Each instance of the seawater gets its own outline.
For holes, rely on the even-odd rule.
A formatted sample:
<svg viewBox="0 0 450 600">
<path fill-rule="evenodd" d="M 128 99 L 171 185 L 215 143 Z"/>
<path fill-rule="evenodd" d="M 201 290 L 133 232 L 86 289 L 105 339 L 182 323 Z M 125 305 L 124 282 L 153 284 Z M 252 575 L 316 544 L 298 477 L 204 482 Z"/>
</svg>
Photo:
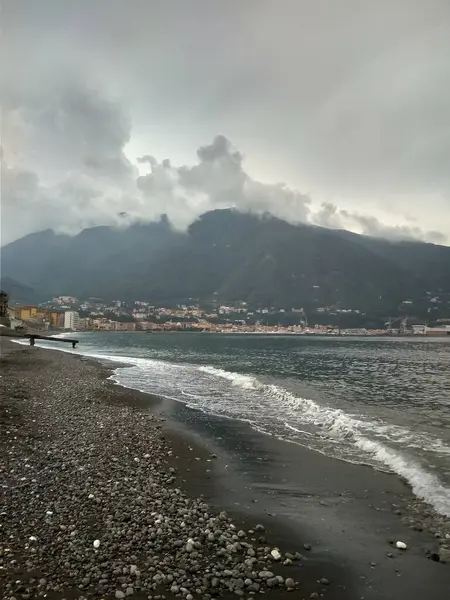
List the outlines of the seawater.
<svg viewBox="0 0 450 600">
<path fill-rule="evenodd" d="M 78 333 L 79 347 L 75 352 L 52 344 L 62 350 L 119 363 L 112 377 L 115 382 L 126 387 L 171 398 L 208 413 L 246 421 L 259 431 L 309 448 L 340 460 L 366 464 L 374 468 L 396 473 L 408 481 L 416 495 L 433 505 L 439 513 L 450 516 L 450 339 L 400 338 L 354 338 L 177 333 L 159 334 L 131 333 Z"/>
</svg>

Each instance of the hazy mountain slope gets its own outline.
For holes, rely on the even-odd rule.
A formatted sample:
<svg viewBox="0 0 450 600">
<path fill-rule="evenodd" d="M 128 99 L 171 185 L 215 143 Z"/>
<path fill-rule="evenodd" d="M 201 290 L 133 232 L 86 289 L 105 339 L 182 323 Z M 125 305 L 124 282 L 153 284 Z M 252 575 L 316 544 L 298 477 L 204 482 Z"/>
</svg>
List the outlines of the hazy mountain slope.
<svg viewBox="0 0 450 600">
<path fill-rule="evenodd" d="M 106 298 L 143 299 L 169 303 L 190 298 L 206 300 L 215 298 L 225 301 L 245 300 L 251 304 L 315 308 L 333 305 L 343 308 L 358 308 L 363 311 L 391 313 L 405 300 L 410 300 L 423 310 L 430 294 L 450 295 L 450 248 L 420 243 L 395 243 L 344 232 L 303 225 L 295 226 L 270 216 L 260 217 L 228 210 L 208 212 L 189 227 L 186 233 L 174 232 L 164 218 L 158 223 L 135 225 L 127 229 L 100 227 L 86 230 L 72 238 L 45 232 L 24 238 L 2 249 L 2 266 L 4 274 L 20 280 L 46 295 L 69 294 L 81 297 L 98 296 Z"/>
</svg>

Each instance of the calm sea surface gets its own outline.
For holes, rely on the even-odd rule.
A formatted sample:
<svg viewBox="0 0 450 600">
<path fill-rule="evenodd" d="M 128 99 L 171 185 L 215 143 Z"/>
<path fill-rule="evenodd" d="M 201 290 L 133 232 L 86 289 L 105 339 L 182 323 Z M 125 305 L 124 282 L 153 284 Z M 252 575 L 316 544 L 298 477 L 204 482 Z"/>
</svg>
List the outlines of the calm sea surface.
<svg viewBox="0 0 450 600">
<path fill-rule="evenodd" d="M 450 515 L 450 339 L 386 339 L 192 334 L 98 333 L 79 333 L 80 347 L 74 353 L 121 362 L 112 379 L 124 386 L 172 398 L 206 412 L 247 421 L 257 430 L 307 447 L 342 460 L 368 464 L 375 468 L 394 472 L 408 480 L 416 494 L 434 505 L 440 513 Z"/>
</svg>

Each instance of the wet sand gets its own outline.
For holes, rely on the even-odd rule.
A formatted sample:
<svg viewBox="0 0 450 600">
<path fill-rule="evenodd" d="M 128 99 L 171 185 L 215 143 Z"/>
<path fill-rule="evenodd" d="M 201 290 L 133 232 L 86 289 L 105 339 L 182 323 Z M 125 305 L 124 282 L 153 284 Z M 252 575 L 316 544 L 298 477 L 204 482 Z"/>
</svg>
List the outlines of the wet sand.
<svg viewBox="0 0 450 600">
<path fill-rule="evenodd" d="M 284 551 L 299 551 L 306 557 L 295 566 L 284 567 L 284 577 L 293 577 L 300 582 L 295 597 L 308 598 L 317 594 L 332 599 L 390 599 L 397 598 L 441 600 L 448 597 L 450 589 L 450 565 L 431 561 L 425 552 L 437 552 L 440 546 L 436 533 L 444 536 L 448 524 L 435 519 L 433 513 L 415 500 L 408 486 L 396 477 L 364 467 L 336 461 L 301 447 L 260 434 L 244 423 L 208 416 L 176 402 L 123 389 L 104 380 L 110 374 L 105 367 L 69 354 L 35 348 L 24 348 L 1 339 L 1 341 L 3 357 L 2 365 L 11 381 L 27 381 L 32 386 L 33 364 L 39 362 L 39 369 L 64 369 L 66 374 L 71 371 L 101 380 L 106 386 L 101 401 L 118 407 L 128 405 L 155 415 L 163 432 L 164 441 L 172 450 L 167 463 L 177 470 L 176 485 L 195 499 L 201 494 L 216 510 L 225 509 L 231 514 L 236 525 L 248 528 L 260 523 L 266 526 L 268 545 L 277 545 Z M 409 547 L 405 552 L 396 549 L 389 541 L 403 540 Z M 13 404 L 20 419 L 20 393 Z M 274 597 L 286 594 L 285 590 L 273 590 L 269 594 Z M 0 444 L 0 459 L 4 459 L 7 448 Z M 320 578 L 326 578 L 330 584 L 318 584 Z M 74 380 L 74 402 L 78 402 Z"/>
</svg>

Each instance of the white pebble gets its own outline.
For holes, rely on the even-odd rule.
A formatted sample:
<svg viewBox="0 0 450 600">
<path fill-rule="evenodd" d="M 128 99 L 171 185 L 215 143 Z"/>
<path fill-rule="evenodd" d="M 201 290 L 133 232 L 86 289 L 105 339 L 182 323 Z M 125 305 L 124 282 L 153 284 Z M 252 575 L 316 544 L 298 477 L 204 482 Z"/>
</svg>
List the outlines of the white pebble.
<svg viewBox="0 0 450 600">
<path fill-rule="evenodd" d="M 29 539 L 30 542 L 36 542 L 37 540 L 38 539 L 34 536 L 30 536 Z"/>
<path fill-rule="evenodd" d="M 96 539 L 93 543 L 94 548 L 97 549 L 99 548 L 100 544 L 100 540 Z"/>
<path fill-rule="evenodd" d="M 52 516 L 53 514 L 53 512 L 49 510 L 47 512 L 46 510 L 46 515 L 48 516 Z"/>
<path fill-rule="evenodd" d="M 407 546 L 404 542 L 400 541 L 398 541 L 396 543 L 396 547 L 399 549 L 403 549 L 404 551 L 407 547 Z"/>
<path fill-rule="evenodd" d="M 279 560 L 281 559 L 281 555 L 278 549 L 276 548 L 275 548 L 271 551 L 271 555 L 274 559 L 275 560 Z"/>
<path fill-rule="evenodd" d="M 92 494 L 89 494 L 88 498 L 90 499 L 94 499 L 94 494 L 90 493 Z"/>
</svg>

